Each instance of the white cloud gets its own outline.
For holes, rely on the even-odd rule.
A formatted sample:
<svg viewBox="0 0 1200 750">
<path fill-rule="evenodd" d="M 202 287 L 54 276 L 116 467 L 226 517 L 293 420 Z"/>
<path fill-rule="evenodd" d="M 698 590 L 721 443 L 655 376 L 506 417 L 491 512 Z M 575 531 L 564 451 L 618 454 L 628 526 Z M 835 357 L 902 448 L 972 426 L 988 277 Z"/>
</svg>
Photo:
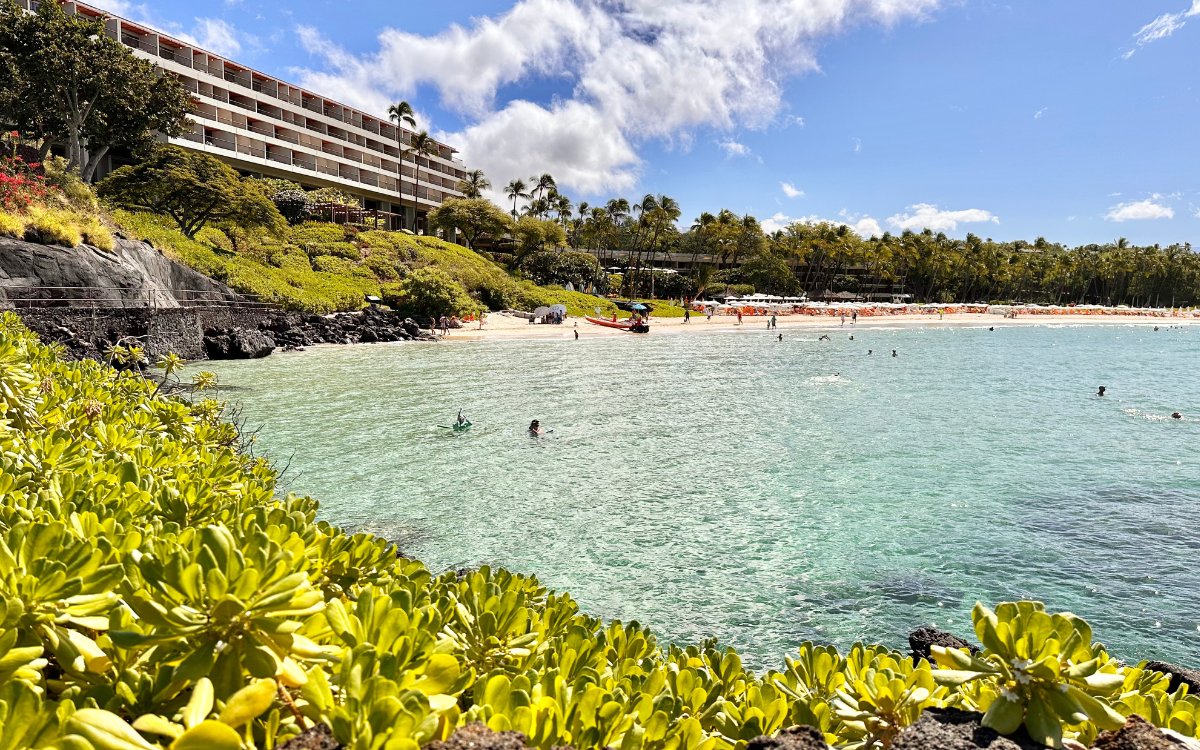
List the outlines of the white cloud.
<svg viewBox="0 0 1200 750">
<path fill-rule="evenodd" d="M 794 187 L 794 185 L 787 182 L 781 183 L 781 187 L 786 196 L 790 198 L 805 197 L 805 192 Z"/>
<path fill-rule="evenodd" d="M 617 150 L 631 154 L 647 138 L 688 145 L 699 130 L 761 129 L 777 122 L 786 78 L 817 69 L 814 50 L 823 38 L 863 23 L 891 25 L 906 19 L 922 19 L 946 0 L 678 0 L 666 4 L 657 0 L 519 0 L 508 12 L 426 36 L 390 29 L 380 32 L 378 51 L 362 56 L 349 55 L 312 29 L 300 29 L 305 48 L 321 58 L 323 71 L 300 71 L 301 83 L 382 115 L 388 103 L 427 87 L 437 92 L 442 106 L 472 122 L 457 135 L 467 161 L 487 171 L 493 183 L 546 170 L 558 176 L 572 171 L 578 182 L 559 179 L 568 187 L 622 184 L 630 162 L 588 159 L 577 166 L 528 147 L 527 137 L 514 127 L 506 132 L 516 143 L 489 140 L 487 150 L 475 138 L 498 131 L 488 120 L 512 116 L 512 103 L 498 106 L 508 85 L 546 78 L 570 82 L 571 93 L 552 103 L 531 104 L 554 118 L 579 115 L 583 107 L 596 115 L 591 128 L 608 127 L 624 144 Z M 525 154 L 519 165 L 508 153 Z"/>
<path fill-rule="evenodd" d="M 1180 20 L 1186 14 L 1182 13 L 1164 14 L 1142 28 L 1134 34 L 1136 42 L 1139 46 L 1170 36 L 1177 30 L 1182 28 L 1186 23 Z"/>
<path fill-rule="evenodd" d="M 1076 216 L 1067 216 L 1066 221 L 1070 222 L 1078 220 Z"/>
<path fill-rule="evenodd" d="M 1034 114 L 1034 119 L 1040 119 L 1043 115 L 1048 109 L 1048 107 L 1039 110 Z"/>
<path fill-rule="evenodd" d="M 1144 26 L 1133 34 L 1136 46 L 1122 55 L 1123 59 L 1128 59 L 1135 53 L 1136 49 L 1150 43 L 1170 36 L 1176 31 L 1184 27 L 1185 23 L 1184 18 L 1200 15 L 1200 0 L 1193 0 L 1192 8 L 1175 13 L 1163 14 Z"/>
<path fill-rule="evenodd" d="M 548 163 L 555 165 L 552 172 L 558 182 L 571 185 L 588 194 L 631 189 L 636 183 L 640 161 L 616 126 L 590 105 L 572 101 L 557 103 L 548 108 L 527 101 L 514 101 L 502 110 L 459 133 L 446 136 L 446 141 L 457 148 L 470 148 L 490 155 L 489 167 L 494 175 L 523 176 L 539 171 L 528 165 Z M 497 189 L 508 180 L 492 179 Z"/>
<path fill-rule="evenodd" d="M 935 231 L 956 230 L 959 223 L 982 223 L 989 222 L 1000 224 L 999 218 L 988 211 L 980 209 L 971 209 L 956 211 L 944 211 L 932 204 L 915 204 L 907 208 L 914 213 L 897 214 L 887 219 L 888 224 L 901 231 L 929 229 Z"/>
<path fill-rule="evenodd" d="M 861 139 L 857 138 L 851 138 L 855 141 L 854 154 L 861 154 Z"/>
<path fill-rule="evenodd" d="M 771 217 L 760 222 L 763 232 L 769 234 L 785 228 L 788 224 L 792 223 L 792 219 L 781 212 L 778 212 Z"/>
<path fill-rule="evenodd" d="M 751 151 L 748 147 L 731 139 L 716 143 L 719 147 L 725 151 L 727 158 L 731 158 L 735 156 L 746 156 L 750 155 Z"/>
<path fill-rule="evenodd" d="M 1197 213 L 1195 214 L 1195 218 L 1200 218 L 1200 210 L 1197 210 Z M 1197 0 L 1197 2 L 1200 2 L 1200 0 Z"/>
<path fill-rule="evenodd" d="M 1174 210 L 1169 207 L 1154 203 L 1151 198 L 1143 201 L 1123 203 L 1113 207 L 1105 217 L 1106 220 L 1121 222 L 1129 220 L 1143 220 L 1167 218 L 1173 218 Z"/>
<path fill-rule="evenodd" d="M 226 57 L 232 57 L 238 54 L 242 47 L 238 40 L 238 33 L 235 28 L 224 20 L 211 18 L 196 18 L 196 26 L 192 35 L 197 45 L 204 49 Z"/>
<path fill-rule="evenodd" d="M 769 223 L 771 227 L 770 231 L 780 228 L 784 228 L 788 224 L 795 222 L 812 225 L 822 223 L 847 226 L 853 230 L 860 236 L 865 238 L 880 236 L 884 233 L 876 220 L 866 215 L 851 215 L 844 209 L 839 215 L 847 220 L 831 220 L 822 218 L 816 215 L 792 219 L 780 213 L 761 223 L 766 232 Z"/>
<path fill-rule="evenodd" d="M 865 238 L 876 236 L 882 236 L 884 233 L 878 222 L 874 219 L 867 215 L 861 214 L 850 214 L 847 209 L 842 209 L 839 214 L 845 221 L 846 225 L 854 229 L 856 233 Z"/>
</svg>

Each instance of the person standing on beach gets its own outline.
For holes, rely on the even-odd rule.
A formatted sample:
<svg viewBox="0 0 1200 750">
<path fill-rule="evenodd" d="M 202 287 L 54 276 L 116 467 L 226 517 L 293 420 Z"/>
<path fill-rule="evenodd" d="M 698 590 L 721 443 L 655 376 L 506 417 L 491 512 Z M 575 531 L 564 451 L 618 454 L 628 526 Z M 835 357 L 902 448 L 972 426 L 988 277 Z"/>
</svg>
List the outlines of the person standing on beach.
<svg viewBox="0 0 1200 750">
<path fill-rule="evenodd" d="M 840 316 L 841 326 L 841 327 L 845 327 L 844 326 L 846 316 L 844 312 L 842 312 Z"/>
<path fill-rule="evenodd" d="M 770 321 L 769 328 L 772 329 L 777 329 L 777 324 L 776 315 L 772 314 Z"/>
<path fill-rule="evenodd" d="M 740 309 L 737 312 L 737 316 L 738 324 L 741 325 L 742 323 L 742 313 Z"/>
<path fill-rule="evenodd" d="M 688 323 L 690 320 L 690 309 L 685 307 L 684 324 Z"/>
<path fill-rule="evenodd" d="M 857 320 L 857 310 L 855 309 L 852 313 L 852 325 L 855 325 Z"/>
</svg>

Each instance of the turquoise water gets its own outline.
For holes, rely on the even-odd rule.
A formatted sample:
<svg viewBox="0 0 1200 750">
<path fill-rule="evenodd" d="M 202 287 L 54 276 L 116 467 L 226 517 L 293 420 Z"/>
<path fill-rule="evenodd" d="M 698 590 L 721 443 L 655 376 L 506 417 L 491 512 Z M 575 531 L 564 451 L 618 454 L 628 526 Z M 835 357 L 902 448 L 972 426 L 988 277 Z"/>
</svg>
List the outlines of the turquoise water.
<svg viewBox="0 0 1200 750">
<path fill-rule="evenodd" d="M 649 624 L 664 641 L 689 642 L 717 635 L 758 667 L 780 665 L 784 654 L 806 639 L 845 645 L 861 638 L 901 647 L 909 630 L 927 623 L 969 635 L 972 604 L 1028 597 L 1083 615 L 1114 653 L 1126 659 L 1155 658 L 1200 663 L 1200 451 L 1200 330 L 1117 327 L 884 330 L 830 331 L 833 341 L 819 342 L 816 332 L 788 332 L 780 343 L 763 331 L 598 339 L 331 347 L 250 362 L 205 363 L 244 405 L 249 424 L 262 426 L 258 449 L 289 466 L 288 489 L 317 496 L 328 521 L 384 535 L 437 571 L 486 564 L 537 574 L 550 588 L 570 591 L 590 614 Z M 443 429 L 463 405 L 476 427 L 460 436 Z M 533 417 L 555 432 L 539 440 L 524 432 Z M 1111 395 L 1093 396 L 1101 383 Z"/>
</svg>

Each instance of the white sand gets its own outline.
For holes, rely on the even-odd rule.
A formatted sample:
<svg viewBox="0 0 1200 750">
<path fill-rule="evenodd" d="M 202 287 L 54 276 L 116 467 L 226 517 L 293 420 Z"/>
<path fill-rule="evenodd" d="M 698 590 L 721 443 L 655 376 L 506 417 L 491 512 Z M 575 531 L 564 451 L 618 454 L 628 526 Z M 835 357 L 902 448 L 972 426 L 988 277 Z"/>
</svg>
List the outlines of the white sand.
<svg viewBox="0 0 1200 750">
<path fill-rule="evenodd" d="M 1010 319 L 991 314 L 950 314 L 945 316 L 912 314 L 874 317 L 860 317 L 855 325 L 848 318 L 843 326 L 837 317 L 798 315 L 776 317 L 778 331 L 805 329 L 853 330 L 858 329 L 911 328 L 1011 327 L 1059 325 L 1118 325 L 1161 326 L 1200 324 L 1198 319 L 1113 315 L 1028 315 Z M 477 322 L 468 323 L 463 329 L 451 329 L 447 341 L 542 339 L 573 339 L 575 329 L 581 338 L 632 336 L 638 335 L 593 324 L 581 318 L 570 317 L 561 325 L 532 324 L 527 320 L 497 313 L 490 313 L 481 331 Z M 766 332 L 769 316 L 745 316 L 740 326 L 735 316 L 714 316 L 710 321 L 702 314 L 694 314 L 686 325 L 683 318 L 650 318 L 650 335 L 674 335 L 698 332 Z"/>
</svg>

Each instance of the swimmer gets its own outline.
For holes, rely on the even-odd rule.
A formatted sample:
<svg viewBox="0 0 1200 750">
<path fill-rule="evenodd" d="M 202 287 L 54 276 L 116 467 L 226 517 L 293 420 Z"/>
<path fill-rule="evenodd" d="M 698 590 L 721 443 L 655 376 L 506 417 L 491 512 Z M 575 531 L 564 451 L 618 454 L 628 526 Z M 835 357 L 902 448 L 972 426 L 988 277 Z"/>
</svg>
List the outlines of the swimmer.
<svg viewBox="0 0 1200 750">
<path fill-rule="evenodd" d="M 989 327 L 989 331 L 994 331 L 994 327 Z"/>
<path fill-rule="evenodd" d="M 892 357 L 894 358 L 898 357 L 897 349 L 896 351 L 895 348 L 892 352 Z"/>
<path fill-rule="evenodd" d="M 855 336 L 851 335 L 849 336 L 849 340 L 853 341 Z"/>
<path fill-rule="evenodd" d="M 818 341 L 826 341 L 831 340 L 829 336 L 827 335 L 823 335 L 819 337 Z"/>
<path fill-rule="evenodd" d="M 873 350 L 868 350 L 868 355 L 872 355 L 873 354 Z"/>
<path fill-rule="evenodd" d="M 1171 416 L 1172 419 L 1181 420 L 1183 419 L 1182 414 L 1178 412 L 1174 412 Z"/>
<path fill-rule="evenodd" d="M 1103 386 L 1099 386 L 1099 387 L 1098 391 L 1096 395 L 1101 397 L 1105 396 L 1106 388 Z"/>
<path fill-rule="evenodd" d="M 784 335 L 780 334 L 778 336 L 778 341 L 782 342 L 783 338 L 783 336 Z"/>
<path fill-rule="evenodd" d="M 539 420 L 534 419 L 531 423 L 528 429 L 531 436 L 540 436 L 546 433 L 540 428 Z"/>
</svg>

